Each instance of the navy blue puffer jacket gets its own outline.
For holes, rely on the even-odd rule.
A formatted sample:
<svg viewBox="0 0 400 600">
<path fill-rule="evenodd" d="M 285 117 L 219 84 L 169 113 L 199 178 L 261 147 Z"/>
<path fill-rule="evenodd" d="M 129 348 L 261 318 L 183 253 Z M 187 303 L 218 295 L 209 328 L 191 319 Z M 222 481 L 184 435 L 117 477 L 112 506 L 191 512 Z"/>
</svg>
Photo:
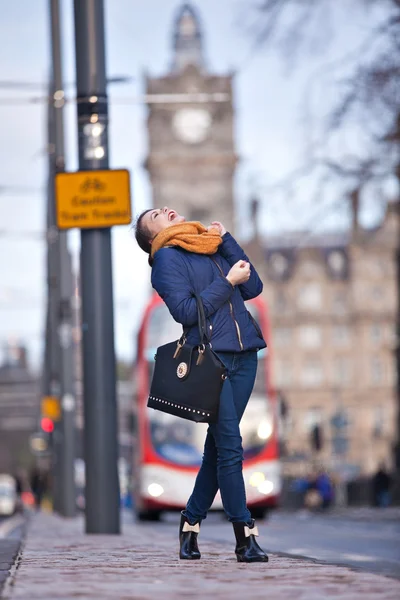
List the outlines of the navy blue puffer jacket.
<svg viewBox="0 0 400 600">
<path fill-rule="evenodd" d="M 223 242 L 212 257 L 185 251 L 178 247 L 169 247 L 158 250 L 154 257 L 151 280 L 153 287 L 165 302 L 173 318 L 188 329 L 187 342 L 194 345 L 199 343 L 197 324 L 197 305 L 194 293 L 199 294 L 203 301 L 208 329 L 211 334 L 212 347 L 215 351 L 236 352 L 261 349 L 267 347 L 260 329 L 246 308 L 244 301 L 258 296 L 264 287 L 252 264 L 249 282 L 233 287 L 226 277 L 231 267 L 239 260 L 249 261 L 243 250 L 230 234 L 226 233 L 223 237 Z"/>
</svg>

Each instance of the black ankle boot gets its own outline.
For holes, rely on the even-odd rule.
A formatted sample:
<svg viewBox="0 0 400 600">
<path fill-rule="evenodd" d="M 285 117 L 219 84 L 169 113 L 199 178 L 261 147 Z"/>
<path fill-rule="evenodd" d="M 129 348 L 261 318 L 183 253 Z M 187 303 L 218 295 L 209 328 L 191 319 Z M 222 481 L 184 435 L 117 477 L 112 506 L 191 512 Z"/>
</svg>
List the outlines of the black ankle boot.
<svg viewBox="0 0 400 600">
<path fill-rule="evenodd" d="M 253 518 L 251 525 L 243 522 L 233 523 L 233 526 L 236 539 L 236 546 L 235 551 L 238 562 L 268 562 L 268 557 L 258 544 L 255 537 L 258 536 L 258 531 Z"/>
<path fill-rule="evenodd" d="M 200 528 L 200 521 L 198 521 L 192 526 L 182 511 L 179 531 L 180 551 L 179 555 L 180 559 L 191 560 L 201 559 L 201 555 L 198 546 L 197 539 Z"/>
</svg>

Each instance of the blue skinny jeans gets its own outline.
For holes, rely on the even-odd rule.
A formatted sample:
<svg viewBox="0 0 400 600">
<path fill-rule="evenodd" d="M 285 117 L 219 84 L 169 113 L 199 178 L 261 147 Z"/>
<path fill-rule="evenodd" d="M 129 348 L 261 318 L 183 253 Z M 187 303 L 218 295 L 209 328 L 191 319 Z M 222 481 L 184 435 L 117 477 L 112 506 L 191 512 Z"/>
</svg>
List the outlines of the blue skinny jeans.
<svg viewBox="0 0 400 600">
<path fill-rule="evenodd" d="M 224 382 L 221 395 L 218 422 L 209 425 L 204 448 L 202 463 L 198 473 L 192 494 L 189 499 L 184 513 L 191 523 L 205 519 L 219 488 L 220 489 L 223 506 L 229 521 L 251 523 L 251 514 L 247 507 L 243 473 L 243 450 L 239 424 L 253 389 L 257 368 L 257 352 L 234 353 L 218 352 L 217 354 L 228 369 L 228 377 Z"/>
</svg>

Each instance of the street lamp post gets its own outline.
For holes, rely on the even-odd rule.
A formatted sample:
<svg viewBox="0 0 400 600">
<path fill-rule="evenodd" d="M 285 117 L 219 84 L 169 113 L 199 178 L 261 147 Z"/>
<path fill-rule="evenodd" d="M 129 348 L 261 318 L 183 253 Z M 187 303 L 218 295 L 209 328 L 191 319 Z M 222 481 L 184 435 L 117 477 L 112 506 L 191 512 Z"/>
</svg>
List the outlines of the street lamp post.
<svg viewBox="0 0 400 600">
<path fill-rule="evenodd" d="M 111 247 L 111 228 L 81 230 L 82 337 L 83 343 L 83 387 L 85 430 L 84 440 L 86 484 L 86 533 L 120 533 L 120 503 L 117 462 L 118 458 L 115 351 L 114 346 L 113 301 Z M 78 130 L 80 170 L 109 169 L 108 150 L 108 104 L 107 100 L 104 37 L 104 17 L 103 0 L 74 0 Z"/>
<path fill-rule="evenodd" d="M 74 356 L 72 337 L 72 304 L 73 288 L 72 263 L 67 244 L 67 232 L 56 230 L 55 205 L 55 174 L 64 171 L 64 133 L 63 116 L 64 96 L 62 80 L 61 42 L 60 23 L 60 11 L 59 0 L 50 0 L 52 71 L 50 90 L 48 131 L 49 145 L 53 150 L 49 157 L 48 218 L 48 240 L 49 302 L 46 326 L 46 370 L 49 364 L 53 364 L 49 378 L 49 393 L 59 398 L 61 406 L 61 419 L 54 432 L 55 459 L 54 472 L 55 479 L 54 494 L 54 509 L 65 517 L 72 517 L 75 513 L 76 502 L 74 468 L 75 450 L 75 401 Z"/>
</svg>

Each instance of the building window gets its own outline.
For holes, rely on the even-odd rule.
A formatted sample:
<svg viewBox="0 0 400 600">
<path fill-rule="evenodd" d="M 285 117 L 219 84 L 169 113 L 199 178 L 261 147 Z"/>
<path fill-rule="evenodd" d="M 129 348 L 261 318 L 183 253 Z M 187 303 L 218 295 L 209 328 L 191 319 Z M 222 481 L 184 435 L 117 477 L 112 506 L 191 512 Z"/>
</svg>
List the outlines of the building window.
<svg viewBox="0 0 400 600">
<path fill-rule="evenodd" d="M 370 374 L 371 372 L 371 384 L 377 386 L 382 385 L 384 380 L 384 374 L 383 363 L 381 359 L 375 357 L 371 359 Z"/>
<path fill-rule="evenodd" d="M 338 357 L 340 358 L 335 359 L 333 367 L 333 383 L 340 386 L 349 385 L 351 378 L 351 374 L 350 363 L 349 359 L 342 357 Z"/>
<path fill-rule="evenodd" d="M 286 327 L 282 327 L 280 328 L 276 328 L 274 331 L 273 335 L 274 341 L 276 346 L 287 346 L 291 342 L 292 336 L 292 331 L 290 328 Z"/>
<path fill-rule="evenodd" d="M 330 424 L 333 430 L 333 435 L 336 436 L 342 435 L 346 433 L 348 429 L 351 424 L 351 419 L 349 410 L 340 406 L 332 415 L 330 420 Z"/>
<path fill-rule="evenodd" d="M 304 348 L 309 348 L 311 349 L 320 347 L 321 343 L 321 331 L 318 327 L 312 326 L 304 326 L 299 328 L 299 339 L 300 345 Z"/>
<path fill-rule="evenodd" d="M 298 304 L 299 308 L 306 310 L 310 310 L 319 309 L 322 303 L 322 297 L 320 285 L 315 283 L 312 283 L 307 285 L 302 286 L 299 292 L 298 300 Z"/>
<path fill-rule="evenodd" d="M 302 384 L 307 387 L 317 387 L 322 384 L 323 380 L 323 373 L 321 365 L 318 361 L 309 361 L 303 366 L 301 376 Z"/>
<path fill-rule="evenodd" d="M 373 323 L 370 327 L 370 338 L 373 343 L 378 343 L 381 341 L 382 337 L 382 328 L 380 324 L 378 323 Z"/>
<path fill-rule="evenodd" d="M 336 291 L 333 296 L 332 303 L 332 309 L 335 314 L 345 314 L 347 309 L 347 300 L 345 292 L 343 290 L 339 291 Z"/>
<path fill-rule="evenodd" d="M 332 334 L 332 341 L 335 346 L 347 346 L 350 341 L 350 331 L 348 326 L 342 325 L 337 325 L 333 327 Z"/>
<path fill-rule="evenodd" d="M 276 387 L 281 388 L 285 388 L 290 386 L 292 382 L 292 373 L 291 364 L 287 361 L 284 360 L 280 361 L 276 361 L 275 368 L 275 383 Z"/>
</svg>

